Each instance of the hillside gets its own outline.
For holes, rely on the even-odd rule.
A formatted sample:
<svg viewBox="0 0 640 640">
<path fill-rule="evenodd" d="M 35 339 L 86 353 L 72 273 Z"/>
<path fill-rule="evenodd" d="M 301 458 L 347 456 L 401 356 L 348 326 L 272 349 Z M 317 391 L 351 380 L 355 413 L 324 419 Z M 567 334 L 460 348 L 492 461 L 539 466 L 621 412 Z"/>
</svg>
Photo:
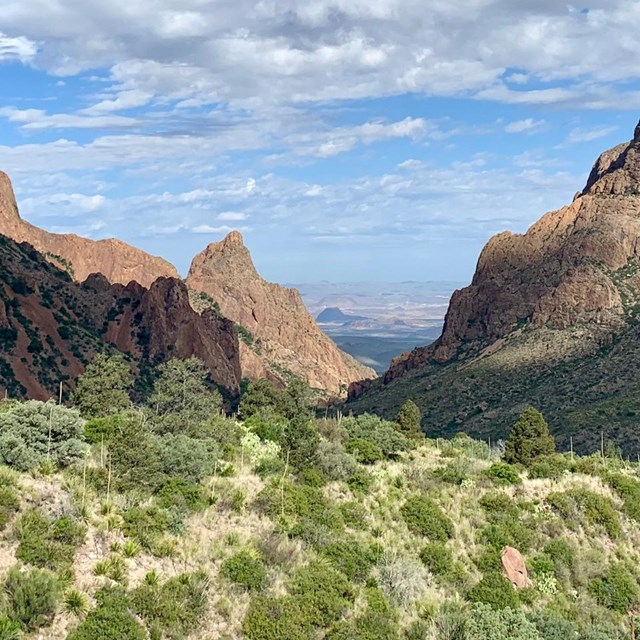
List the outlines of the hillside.
<svg viewBox="0 0 640 640">
<path fill-rule="evenodd" d="M 640 360 L 637 326 L 640 290 L 640 125 L 631 141 L 604 153 L 597 159 L 586 186 L 568 207 L 546 214 L 522 236 L 505 232 L 491 239 L 481 253 L 471 286 L 453 293 L 442 335 L 433 345 L 417 349 L 396 359 L 383 377 L 372 384 L 353 385 L 350 394 L 354 411 L 371 410 L 392 415 L 406 398 L 412 398 L 424 409 L 424 428 L 433 433 L 450 434 L 460 429 L 483 436 L 501 437 L 522 408 L 532 403 L 545 412 L 561 442 L 566 443 L 571 435 L 582 451 L 594 450 L 602 429 L 631 455 L 638 454 L 638 391 L 637 364 Z"/>
<path fill-rule="evenodd" d="M 316 320 L 319 323 L 337 323 L 341 324 L 359 321 L 363 320 L 367 320 L 367 318 L 363 316 L 347 314 L 343 312 L 339 307 L 327 307 L 317 315 Z"/>
<path fill-rule="evenodd" d="M 223 241 L 211 244 L 193 259 L 186 282 L 191 291 L 202 294 L 226 316 L 241 327 L 241 363 L 243 376 L 253 379 L 265 377 L 285 383 L 295 377 L 301 378 L 314 388 L 326 391 L 334 395 L 344 395 L 349 384 L 357 380 L 375 377 L 375 372 L 343 352 L 320 330 L 307 310 L 297 290 L 266 281 L 258 274 L 240 232 L 231 232 Z"/>
<path fill-rule="evenodd" d="M 184 421 L 182 402 L 160 417 L 152 406 L 101 415 L 85 421 L 76 410 L 38 402 L 0 404 L 0 481 L 0 577 L 4 595 L 0 605 L 0 633 L 6 638 L 61 640 L 140 640 L 147 638 L 285 640 L 622 640 L 630 637 L 640 602 L 639 468 L 614 457 L 582 458 L 558 454 L 536 459 L 528 468 L 499 462 L 501 451 L 461 435 L 449 441 L 409 440 L 399 426 L 370 416 L 311 420 L 301 399 L 273 389 L 270 401 L 257 386 L 240 402 L 244 421 L 205 412 Z M 164 396 L 183 397 L 182 382 L 162 387 Z M 203 392 L 189 384 L 189 405 L 201 405 Z"/>
<path fill-rule="evenodd" d="M 136 283 L 111 285 L 102 275 L 91 276 L 82 284 L 75 283 L 67 272 L 56 267 L 31 247 L 0 236 L 0 390 L 2 396 L 44 399 L 57 396 L 59 384 L 63 383 L 64 397 L 68 396 L 75 378 L 96 353 L 119 351 L 131 359 L 136 368 L 147 366 L 172 356 L 185 358 L 196 356 L 204 362 L 213 380 L 231 394 L 237 393 L 241 379 L 237 336 L 233 323 L 220 317 L 212 310 L 199 315 L 190 306 L 186 286 L 178 279 L 160 278 L 147 289 Z"/>
</svg>

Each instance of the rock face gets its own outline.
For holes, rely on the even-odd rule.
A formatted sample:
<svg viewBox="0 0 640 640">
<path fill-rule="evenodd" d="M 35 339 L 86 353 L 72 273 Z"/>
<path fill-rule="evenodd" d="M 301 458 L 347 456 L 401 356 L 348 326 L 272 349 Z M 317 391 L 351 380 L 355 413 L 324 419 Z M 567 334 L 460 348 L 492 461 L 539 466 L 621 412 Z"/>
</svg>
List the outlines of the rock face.
<svg viewBox="0 0 640 640">
<path fill-rule="evenodd" d="M 163 259 L 148 254 L 116 239 L 94 241 L 71 234 L 53 234 L 36 227 L 21 219 L 10 179 L 5 173 L 0 172 L 0 233 L 18 242 L 27 242 L 40 252 L 51 262 L 68 271 L 76 281 L 83 282 L 91 273 L 102 273 L 112 283 L 127 284 L 131 281 L 135 281 L 147 287 L 159 277 L 179 277 L 175 267 Z"/>
<path fill-rule="evenodd" d="M 570 205 L 545 215 L 522 236 L 504 232 L 492 238 L 482 251 L 471 285 L 453 293 L 441 338 L 433 346 L 419 349 L 396 360 L 385 376 L 387 382 L 430 360 L 444 363 L 468 355 L 506 336 L 521 326 L 565 328 L 585 323 L 605 325 L 615 329 L 623 325 L 625 312 L 640 291 L 640 275 L 637 263 L 640 257 L 640 125 L 632 140 L 602 154 L 594 166 L 585 188 Z"/>
<path fill-rule="evenodd" d="M 173 357 L 184 358 L 195 356 L 203 361 L 213 380 L 231 396 L 238 392 L 241 377 L 238 340 L 234 325 L 211 310 L 200 315 L 190 307 L 187 287 L 175 278 L 159 278 L 148 289 L 135 282 L 112 285 L 102 274 L 92 275 L 82 284 L 75 283 L 66 272 L 57 268 L 29 245 L 16 243 L 0 235 L 0 393 L 16 397 L 43 399 L 56 395 L 59 383 L 63 382 L 66 392 L 96 352 L 119 351 L 125 353 L 138 368 Z"/>
<path fill-rule="evenodd" d="M 381 379 L 353 384 L 349 391 L 350 409 L 392 416 L 407 397 L 417 402 L 423 412 L 423 427 L 434 435 L 449 436 L 460 430 L 485 439 L 505 437 L 520 413 L 530 405 L 540 409 L 548 420 L 560 447 L 568 447 L 570 437 L 579 452 L 590 453 L 596 449 L 600 431 L 633 457 L 640 452 L 638 422 L 640 395 L 637 373 L 640 360 L 640 125 L 631 141 L 603 153 L 595 163 L 585 187 L 569 205 L 545 215 L 524 234 L 501 233 L 490 240 L 481 253 L 471 285 L 453 294 L 441 336 L 436 342 L 398 357 Z"/>
<path fill-rule="evenodd" d="M 342 394 L 349 383 L 361 379 L 374 377 L 375 373 L 338 349 L 330 339 L 322 333 L 306 310 L 298 291 L 267 282 L 258 275 L 240 232 L 231 232 L 223 241 L 211 244 L 193 260 L 186 282 L 190 289 L 204 294 L 217 303 L 223 315 L 241 326 L 241 359 L 243 376 L 251 378 L 266 377 L 285 382 L 291 374 L 304 379 L 313 387 L 335 394 Z"/>
</svg>

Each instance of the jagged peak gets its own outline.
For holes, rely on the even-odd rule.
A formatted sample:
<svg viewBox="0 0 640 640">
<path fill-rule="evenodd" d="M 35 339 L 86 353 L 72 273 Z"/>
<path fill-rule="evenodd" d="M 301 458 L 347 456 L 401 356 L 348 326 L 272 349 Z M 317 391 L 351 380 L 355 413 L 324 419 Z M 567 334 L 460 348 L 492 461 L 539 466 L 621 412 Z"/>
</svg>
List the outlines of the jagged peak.
<svg viewBox="0 0 640 640">
<path fill-rule="evenodd" d="M 226 247 L 237 246 L 244 246 L 244 240 L 242 235 L 238 230 L 234 230 L 229 232 L 226 237 L 222 241 L 222 245 Z"/>
<path fill-rule="evenodd" d="M 591 171 L 586 186 L 579 196 L 590 195 L 636 195 L 640 190 L 640 120 L 635 128 L 633 139 L 629 142 L 620 144 L 602 153 L 596 161 Z"/>
<path fill-rule="evenodd" d="M 2 218 L 16 221 L 20 220 L 18 208 L 12 183 L 8 175 L 2 171 L 0 171 L 0 220 Z"/>
</svg>

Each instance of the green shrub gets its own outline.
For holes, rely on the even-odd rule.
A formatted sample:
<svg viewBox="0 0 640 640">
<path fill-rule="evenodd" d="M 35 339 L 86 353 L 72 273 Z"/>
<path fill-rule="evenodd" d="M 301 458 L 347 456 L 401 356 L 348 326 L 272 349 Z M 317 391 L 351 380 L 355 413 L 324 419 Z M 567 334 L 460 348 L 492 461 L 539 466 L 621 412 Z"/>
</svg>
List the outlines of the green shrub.
<svg viewBox="0 0 640 640">
<path fill-rule="evenodd" d="M 468 615 L 465 607 L 454 600 L 445 601 L 432 622 L 436 640 L 481 640 L 470 638 L 467 634 Z"/>
<path fill-rule="evenodd" d="M 161 466 L 161 470 L 165 475 L 183 480 L 190 483 L 197 483 L 205 477 L 213 474 L 216 461 L 220 458 L 220 452 L 217 445 L 212 440 L 201 440 L 190 437 L 184 434 L 166 434 L 155 439 L 154 443 Z"/>
<path fill-rule="evenodd" d="M 63 602 L 65 611 L 79 617 L 86 615 L 88 608 L 88 601 L 87 596 L 83 593 L 74 589 L 70 589 L 64 596 Z"/>
<path fill-rule="evenodd" d="M 226 559 L 221 566 L 220 573 L 223 577 L 249 590 L 259 590 L 263 588 L 267 577 L 267 571 L 263 561 L 248 551 L 240 551 L 240 552 Z"/>
<path fill-rule="evenodd" d="M 497 572 L 491 572 L 484 575 L 482 579 L 471 589 L 468 595 L 468 599 L 472 602 L 488 605 L 496 609 L 513 608 L 519 608 L 519 602 L 518 594 L 511 583 L 502 575 Z"/>
<path fill-rule="evenodd" d="M 298 599 L 288 596 L 282 597 L 262 596 L 252 600 L 244 619 L 242 627 L 244 636 L 249 640 L 313 640 L 313 628 L 310 621 L 305 614 Z"/>
<path fill-rule="evenodd" d="M 327 640 L 399 640 L 398 619 L 398 613 L 379 589 L 369 588 L 365 590 L 366 609 L 352 621 L 339 623 L 326 635 Z"/>
<path fill-rule="evenodd" d="M 144 582 L 131 593 L 131 603 L 134 610 L 145 622 L 150 629 L 160 629 L 167 638 L 183 638 L 196 629 L 202 621 L 206 608 L 209 584 L 208 577 L 202 572 L 184 574 L 171 578 L 161 585 Z"/>
<path fill-rule="evenodd" d="M 539 457 L 529 466 L 528 473 L 529 478 L 534 479 L 548 478 L 557 480 L 566 472 L 570 470 L 570 461 L 564 456 L 560 454 L 544 456 Z"/>
<path fill-rule="evenodd" d="M 4 529 L 13 515 L 19 510 L 20 504 L 20 498 L 17 490 L 15 486 L 4 484 L 6 485 L 0 485 L 0 530 Z"/>
<path fill-rule="evenodd" d="M 328 544 L 321 549 L 322 555 L 328 558 L 336 569 L 340 571 L 352 581 L 361 582 L 366 580 L 372 568 L 381 552 L 377 547 L 364 544 L 354 539 L 343 539 Z"/>
<path fill-rule="evenodd" d="M 515 609 L 501 607 L 497 610 L 485 603 L 476 603 L 473 608 L 467 624 L 467 633 L 469 638 L 475 640 L 542 640 L 536 628 L 535 624 L 527 619 L 524 613 Z"/>
<path fill-rule="evenodd" d="M 588 524 L 601 526 L 612 539 L 618 538 L 621 528 L 618 514 L 611 500 L 605 496 L 583 489 L 574 489 L 564 492 L 556 492 L 548 495 L 546 501 L 566 522 L 580 522 L 580 514 Z"/>
<path fill-rule="evenodd" d="M 413 532 L 426 537 L 434 541 L 447 541 L 453 534 L 453 524 L 450 519 L 432 499 L 417 495 L 409 498 L 401 508 L 401 513 L 409 529 Z"/>
<path fill-rule="evenodd" d="M 122 528 L 125 535 L 129 537 L 134 538 L 146 549 L 150 549 L 158 538 L 169 529 L 170 523 L 168 512 L 153 505 L 142 507 L 136 506 L 129 509 L 123 513 L 123 523 Z"/>
<path fill-rule="evenodd" d="M 118 589 L 106 589 L 97 594 L 98 606 L 89 613 L 84 621 L 67 636 L 67 640 L 147 640 L 148 636 L 144 628 L 131 613 L 130 604 L 124 592 Z"/>
<path fill-rule="evenodd" d="M 489 467 L 484 473 L 493 480 L 496 484 L 505 486 L 522 484 L 522 480 L 519 475 L 516 469 L 510 464 L 502 462 L 496 462 Z"/>
<path fill-rule="evenodd" d="M 362 504 L 356 501 L 347 501 L 349 502 L 344 502 L 339 505 L 339 510 L 346 525 L 356 529 L 365 529 L 368 527 L 367 520 L 367 510 Z"/>
<path fill-rule="evenodd" d="M 623 500 L 625 511 L 630 518 L 640 522 L 640 482 L 630 476 L 620 473 L 607 475 L 606 479 L 608 483 Z"/>
<path fill-rule="evenodd" d="M 397 415 L 396 420 L 399 429 L 406 437 L 414 439 L 419 439 L 424 437 L 421 427 L 422 414 L 419 408 L 412 400 L 407 399 L 400 408 Z"/>
<path fill-rule="evenodd" d="M 24 572 L 14 566 L 9 572 L 5 580 L 4 589 L 7 598 L 6 611 L 9 619 L 20 624 L 22 628 L 28 631 L 32 631 L 51 622 L 54 617 L 59 597 L 59 586 L 55 576 L 46 570 L 34 569 Z"/>
<path fill-rule="evenodd" d="M 441 577 L 445 577 L 453 571 L 454 565 L 453 555 L 451 551 L 446 545 L 441 542 L 432 542 L 425 546 L 420 553 L 420 558 L 427 568 L 434 576 Z"/>
<path fill-rule="evenodd" d="M 535 625 L 542 640 L 578 640 L 578 631 L 576 625 L 571 621 L 564 618 L 557 614 L 545 611 L 539 611 L 530 615 L 530 619 Z"/>
<path fill-rule="evenodd" d="M 209 505 L 204 487 L 202 485 L 180 478 L 170 478 L 163 486 L 157 494 L 157 502 L 159 506 L 165 509 L 175 508 L 184 513 L 196 512 L 205 508 Z"/>
<path fill-rule="evenodd" d="M 22 635 L 20 624 L 4 615 L 0 615 L 0 640 L 19 640 Z"/>
<path fill-rule="evenodd" d="M 536 458 L 553 454 L 555 450 L 555 441 L 549 432 L 549 426 L 540 412 L 533 408 L 528 408 L 521 415 L 514 425 L 505 444 L 504 460 L 508 463 L 519 463 L 529 466 Z"/>
<path fill-rule="evenodd" d="M 314 562 L 299 569 L 294 575 L 290 584 L 290 593 L 295 596 L 304 612 L 305 617 L 314 627 L 325 627 L 339 619 L 348 608 L 353 599 L 352 586 L 343 574 L 319 562 Z"/>
<path fill-rule="evenodd" d="M 37 509 L 33 509 L 23 513 L 15 523 L 15 533 L 19 543 L 16 553 L 16 557 L 23 562 L 55 571 L 59 571 L 72 564 L 76 548 L 84 542 L 86 529 L 83 525 L 65 516 L 52 521 L 44 513 Z"/>
<path fill-rule="evenodd" d="M 347 452 L 354 456 L 355 459 L 362 464 L 372 464 L 383 459 L 384 457 L 383 453 L 379 446 L 368 440 L 361 438 L 354 438 L 347 441 L 345 448 Z"/>
<path fill-rule="evenodd" d="M 640 597 L 640 592 L 637 582 L 628 570 L 621 563 L 617 563 L 610 566 L 604 577 L 592 580 L 589 586 L 589 590 L 596 599 L 599 604 L 620 613 L 625 614 L 638 604 Z"/>
<path fill-rule="evenodd" d="M 84 422 L 77 411 L 51 402 L 46 403 L 34 400 L 13 405 L 10 410 L 0 414 L 0 462 L 21 471 L 32 471 L 48 460 L 54 465 L 64 467 L 75 463 L 85 455 L 87 447 L 82 438 Z"/>
<path fill-rule="evenodd" d="M 342 421 L 343 426 L 347 433 L 350 440 L 355 439 L 360 439 L 367 440 L 381 450 L 383 455 L 388 458 L 393 456 L 401 452 L 411 449 L 414 445 L 411 440 L 397 430 L 395 423 L 382 420 L 377 416 L 365 413 L 356 417 L 351 417 L 347 418 Z"/>
</svg>

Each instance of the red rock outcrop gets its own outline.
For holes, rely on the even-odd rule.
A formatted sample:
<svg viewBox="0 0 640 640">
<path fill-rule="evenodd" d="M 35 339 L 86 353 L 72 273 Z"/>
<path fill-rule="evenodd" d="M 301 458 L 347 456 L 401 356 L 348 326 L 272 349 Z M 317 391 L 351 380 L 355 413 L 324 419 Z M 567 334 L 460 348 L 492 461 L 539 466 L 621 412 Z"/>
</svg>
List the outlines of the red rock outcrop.
<svg viewBox="0 0 640 640">
<path fill-rule="evenodd" d="M 204 362 L 213 381 L 233 395 L 238 392 L 241 376 L 238 340 L 234 324 L 211 310 L 198 315 L 190 306 L 187 287 L 182 281 L 172 278 L 158 278 L 148 289 L 135 282 L 111 285 L 102 274 L 91 275 L 83 285 L 73 282 L 66 272 L 55 267 L 29 245 L 16 243 L 0 235 L 0 393 L 7 392 L 10 396 L 44 399 L 56 394 L 59 382 L 63 382 L 67 393 L 88 362 L 97 351 L 116 350 L 125 353 L 135 366 L 155 363 L 171 357 L 184 358 L 195 356 Z"/>
<path fill-rule="evenodd" d="M 270 283 L 261 278 L 256 271 L 240 232 L 232 232 L 223 241 L 211 244 L 193 260 L 186 282 L 190 289 L 204 293 L 219 305 L 222 314 L 245 328 L 249 333 L 241 350 L 242 375 L 251 378 L 268 376 L 285 382 L 289 374 L 303 378 L 313 387 L 335 394 L 343 393 L 349 383 L 359 379 L 375 377 L 375 373 L 338 349 L 336 345 L 320 330 L 306 309 L 297 290 Z"/>
<path fill-rule="evenodd" d="M 27 242 L 40 252 L 50 261 L 60 267 L 69 271 L 73 278 L 79 282 L 84 281 L 91 273 L 102 273 L 110 282 L 126 284 L 133 280 L 147 287 L 159 277 L 179 277 L 175 267 L 162 258 L 156 257 L 116 239 L 94 241 L 72 234 L 54 234 L 34 226 L 21 219 L 10 179 L 5 173 L 0 172 L 0 233 L 18 242 Z"/>
<path fill-rule="evenodd" d="M 603 153 L 594 165 L 585 188 L 570 205 L 545 215 L 523 235 L 504 232 L 492 238 L 482 250 L 471 285 L 453 294 L 446 317 L 442 335 L 433 345 L 417 349 L 396 359 L 384 377 L 385 384 L 429 362 L 444 363 L 476 353 L 522 327 L 567 328 L 581 324 L 605 326 L 614 330 L 623 324 L 626 311 L 640 298 L 640 158 L 640 124 L 632 140 Z M 369 387 L 365 384 L 353 387 L 351 395 L 357 395 Z"/>
<path fill-rule="evenodd" d="M 522 589 L 530 586 L 531 584 L 524 559 L 518 550 L 512 547 L 506 546 L 501 553 L 501 560 L 503 568 L 503 574 L 512 584 L 517 589 Z"/>
</svg>

